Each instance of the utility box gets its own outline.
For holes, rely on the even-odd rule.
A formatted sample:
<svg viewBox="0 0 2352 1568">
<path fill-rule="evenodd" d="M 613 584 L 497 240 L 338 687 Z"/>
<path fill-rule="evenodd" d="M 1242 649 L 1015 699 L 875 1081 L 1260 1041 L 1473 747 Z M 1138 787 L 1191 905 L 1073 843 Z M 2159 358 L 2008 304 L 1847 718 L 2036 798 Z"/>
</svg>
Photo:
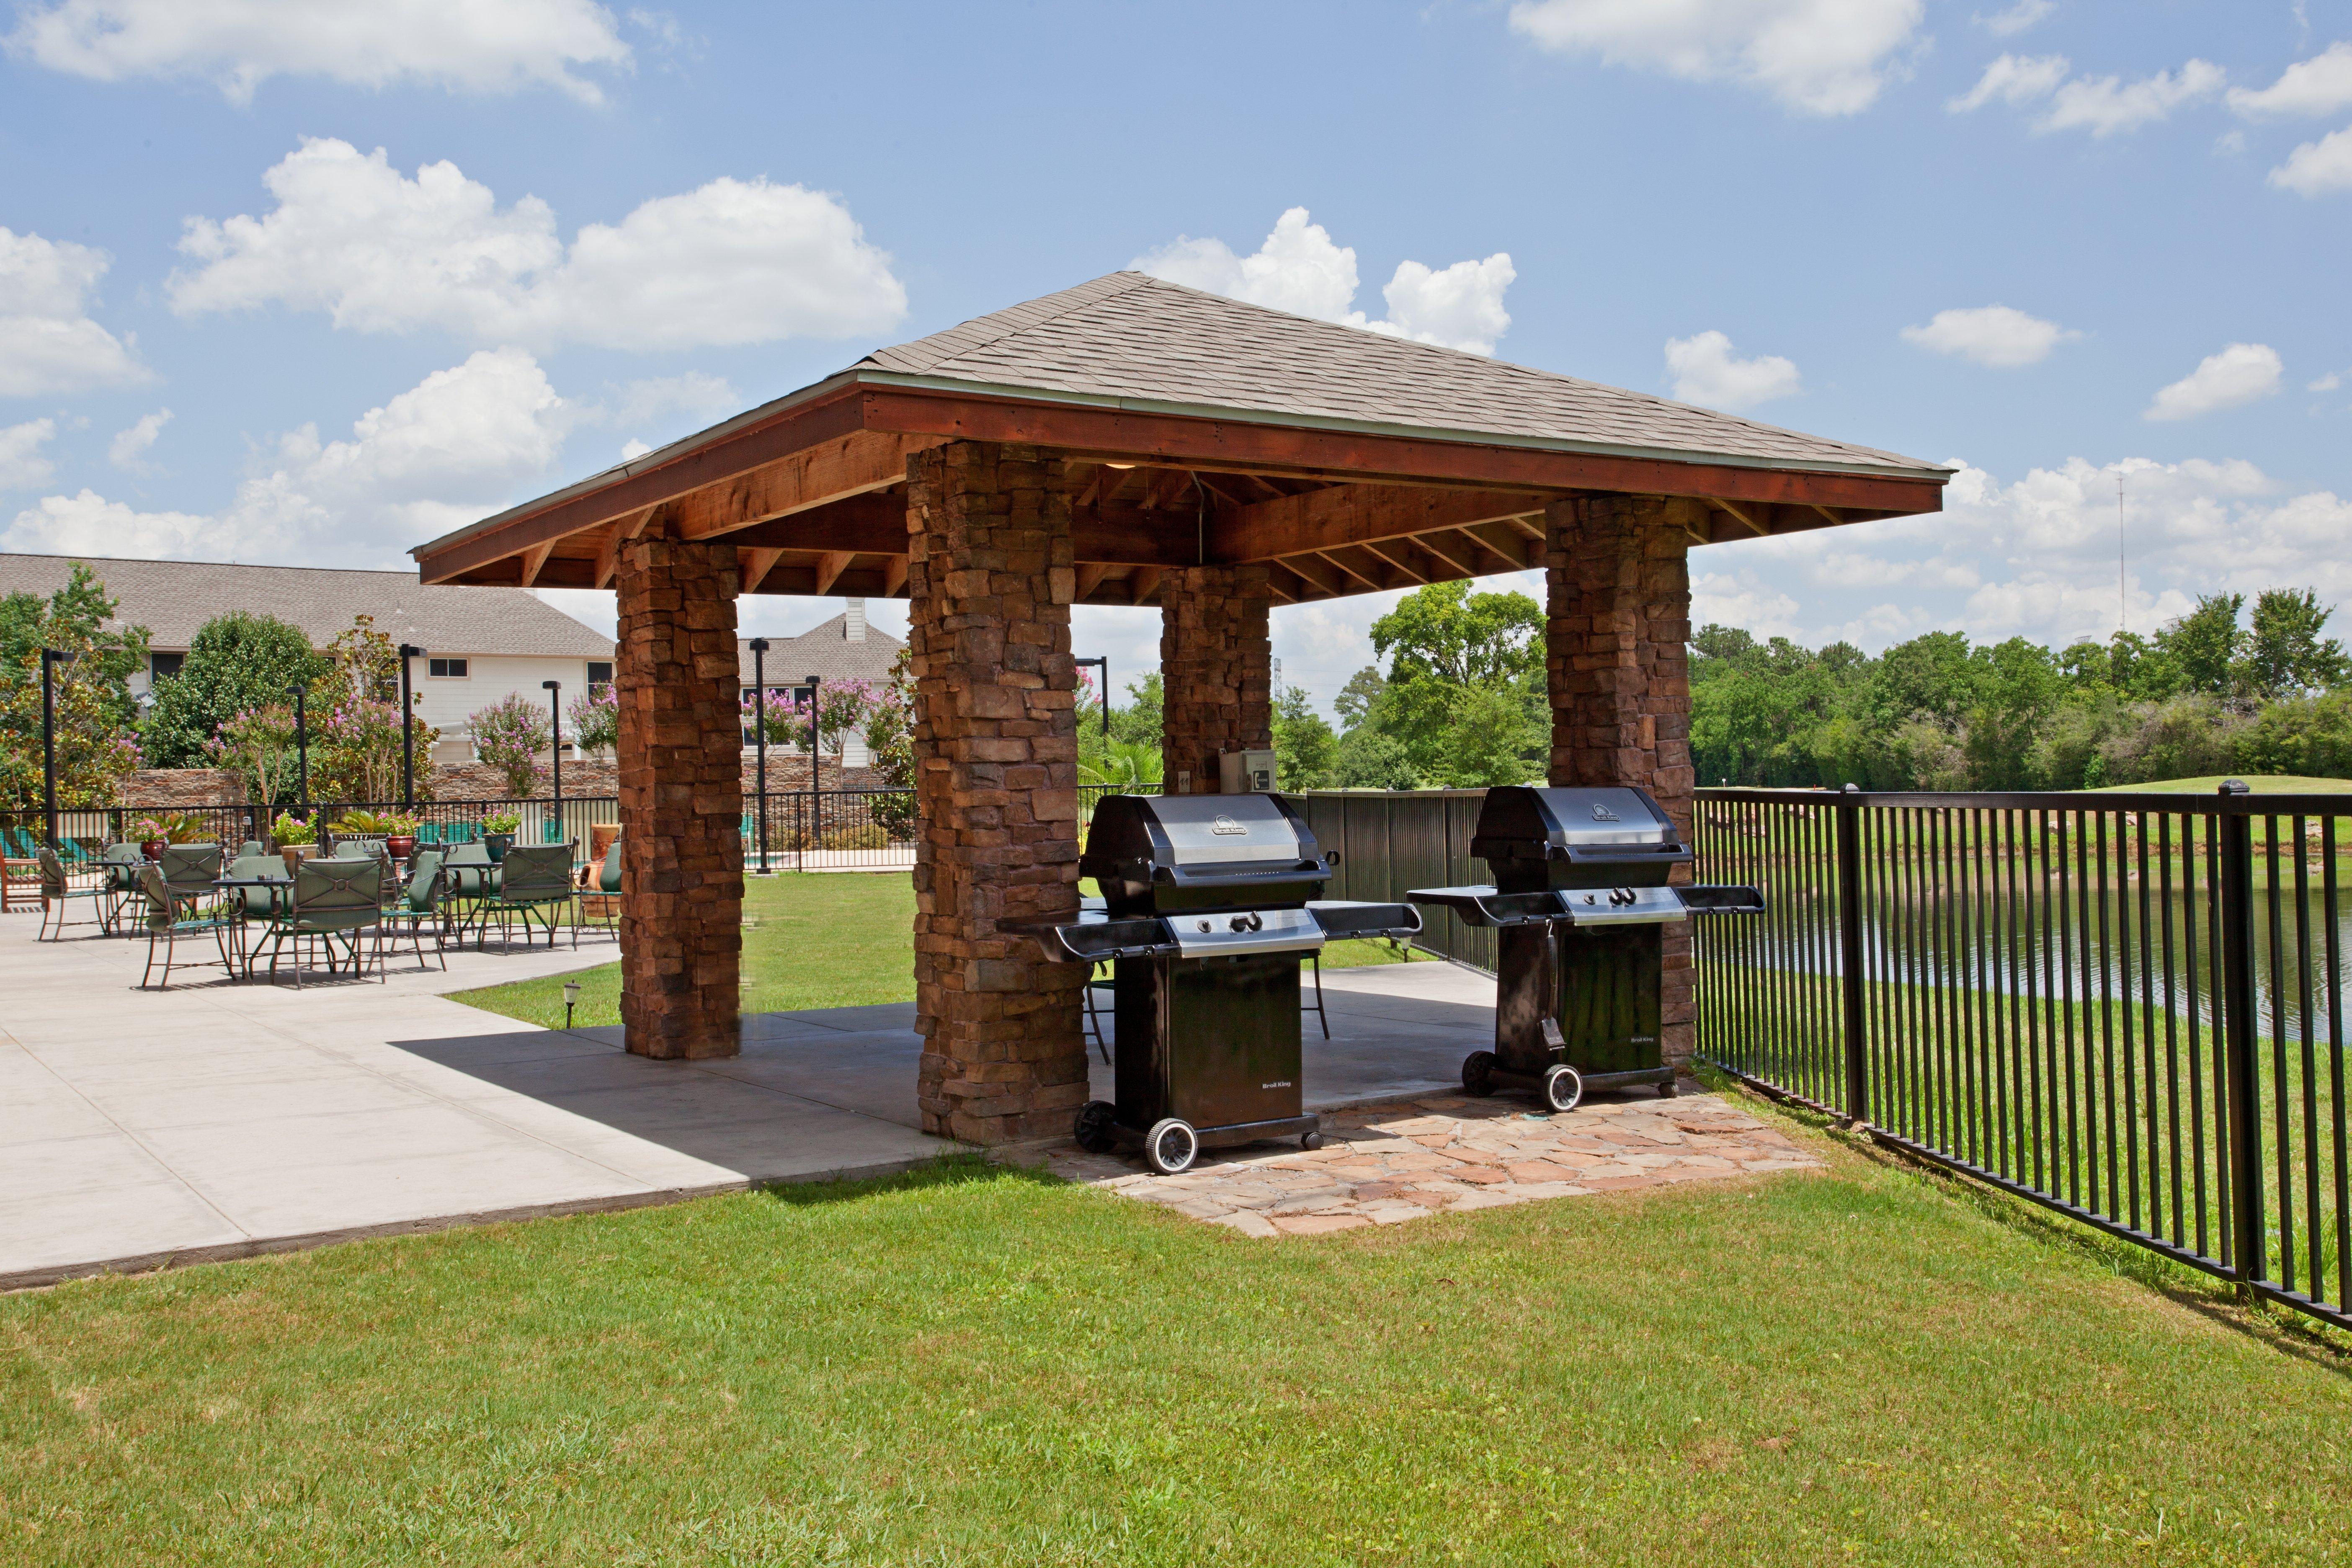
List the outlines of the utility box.
<svg viewBox="0 0 2352 1568">
<path fill-rule="evenodd" d="M 1276 755 L 1272 750 L 1251 750 L 1220 753 L 1220 793 L 1227 795 L 1272 793 L 1276 788 Z"/>
</svg>

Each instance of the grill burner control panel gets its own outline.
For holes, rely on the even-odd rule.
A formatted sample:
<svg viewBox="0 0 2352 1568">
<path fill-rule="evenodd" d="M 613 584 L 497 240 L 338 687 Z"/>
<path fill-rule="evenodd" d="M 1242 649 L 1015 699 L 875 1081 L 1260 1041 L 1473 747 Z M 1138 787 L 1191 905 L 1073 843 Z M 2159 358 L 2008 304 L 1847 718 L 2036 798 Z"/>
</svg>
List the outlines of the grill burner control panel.
<svg viewBox="0 0 2352 1568">
<path fill-rule="evenodd" d="M 1313 912 L 1304 908 L 1164 916 L 1163 920 L 1172 933 L 1181 957 L 1203 958 L 1261 952 L 1294 951 L 1303 955 L 1324 946 L 1326 932 Z"/>
</svg>

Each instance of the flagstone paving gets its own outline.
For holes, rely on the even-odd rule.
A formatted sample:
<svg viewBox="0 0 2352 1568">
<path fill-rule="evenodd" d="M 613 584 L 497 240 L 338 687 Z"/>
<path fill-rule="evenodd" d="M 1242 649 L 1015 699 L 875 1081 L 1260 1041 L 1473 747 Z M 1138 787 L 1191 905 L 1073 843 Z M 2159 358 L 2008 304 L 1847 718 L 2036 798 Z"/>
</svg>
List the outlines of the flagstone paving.
<svg viewBox="0 0 2352 1568">
<path fill-rule="evenodd" d="M 1688 1094 L 1668 1101 L 1651 1098 L 1588 1103 L 1567 1114 L 1537 1114 L 1523 1101 L 1448 1095 L 1323 1114 L 1324 1147 L 1313 1152 L 1273 1144 L 1205 1152 L 1192 1170 L 1169 1177 L 1151 1173 L 1135 1158 L 1089 1155 L 1070 1146 L 1047 1152 L 1041 1163 L 1057 1174 L 1258 1237 L 1321 1234 L 1406 1221 L 1432 1214 L 1489 1208 L 1546 1199 L 1808 1168 L 1822 1164 L 1778 1131 L 1718 1096 Z"/>
</svg>

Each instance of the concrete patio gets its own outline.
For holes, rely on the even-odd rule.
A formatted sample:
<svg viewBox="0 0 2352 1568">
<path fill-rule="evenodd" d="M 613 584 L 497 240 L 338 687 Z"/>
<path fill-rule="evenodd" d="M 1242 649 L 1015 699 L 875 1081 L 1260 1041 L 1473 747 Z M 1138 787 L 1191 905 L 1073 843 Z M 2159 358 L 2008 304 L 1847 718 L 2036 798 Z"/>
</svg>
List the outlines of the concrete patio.
<svg viewBox="0 0 2352 1568">
<path fill-rule="evenodd" d="M 551 1031 L 510 1023 L 446 998 L 449 992 L 613 961 L 611 940 L 509 953 L 452 952 L 448 973 L 395 963 L 388 983 L 231 984 L 201 971 L 164 994 L 137 990 L 145 942 L 92 937 L 37 945 L 33 917 L 0 921 L 6 1009 L 0 1028 L 0 1289 L 489 1220 L 630 1206 L 765 1184 L 889 1173 L 960 1147 L 921 1132 L 914 1091 L 920 1048 L 912 1004 L 748 1016 L 740 1058 L 662 1061 L 625 1054 L 619 1028 Z M 1490 1037 L 1491 982 L 1441 963 L 1327 973 L 1331 1042 L 1306 1019 L 1307 1103 L 1319 1108 L 1425 1093 L 1454 1084 L 1461 1057 Z M 1091 1054 L 1097 1095 L 1109 1096 L 1108 1070 Z"/>
</svg>

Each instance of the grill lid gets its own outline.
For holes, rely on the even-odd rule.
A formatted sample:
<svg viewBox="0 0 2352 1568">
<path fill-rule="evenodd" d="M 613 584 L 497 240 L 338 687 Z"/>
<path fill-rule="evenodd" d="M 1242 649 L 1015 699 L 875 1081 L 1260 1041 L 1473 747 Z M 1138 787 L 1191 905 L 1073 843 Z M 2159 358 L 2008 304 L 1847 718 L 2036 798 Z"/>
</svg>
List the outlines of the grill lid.
<svg viewBox="0 0 2352 1568">
<path fill-rule="evenodd" d="M 1644 791 L 1630 786 L 1591 787 L 1496 786 L 1486 793 L 1470 847 L 1471 854 L 1493 862 L 1498 859 L 1564 859 L 1574 863 L 1623 863 L 1690 858 L 1671 819 Z"/>
<path fill-rule="evenodd" d="M 1138 879 L 1197 882 L 1223 875 L 1246 879 L 1270 871 L 1323 872 L 1318 845 L 1307 825 L 1279 799 L 1270 795 L 1170 796 L 1108 795 L 1097 804 L 1081 865 L 1081 876 L 1133 876 L 1139 865 L 1150 874 Z"/>
</svg>

